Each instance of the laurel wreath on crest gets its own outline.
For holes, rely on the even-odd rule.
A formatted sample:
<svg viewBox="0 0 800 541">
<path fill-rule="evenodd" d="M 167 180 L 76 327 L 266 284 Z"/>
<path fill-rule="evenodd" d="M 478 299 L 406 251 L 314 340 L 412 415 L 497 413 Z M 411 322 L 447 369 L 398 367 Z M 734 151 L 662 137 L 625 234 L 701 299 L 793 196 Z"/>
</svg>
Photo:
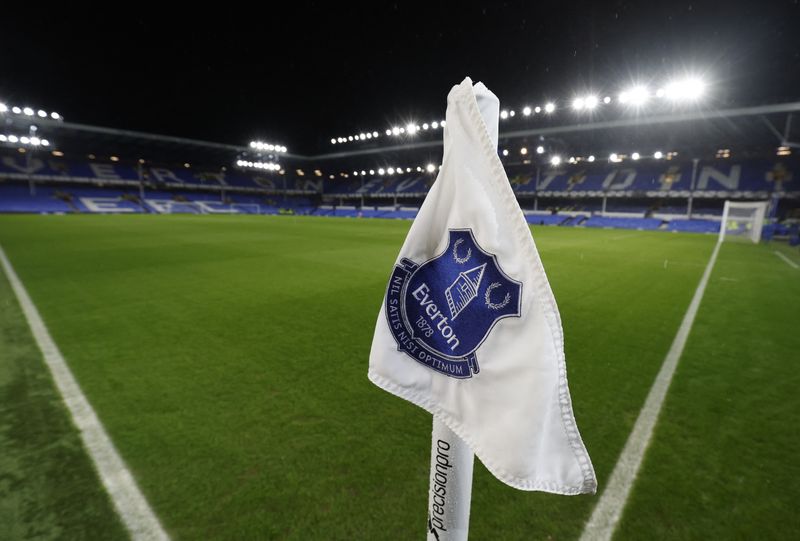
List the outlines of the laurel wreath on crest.
<svg viewBox="0 0 800 541">
<path fill-rule="evenodd" d="M 501 286 L 501 284 L 497 282 L 494 282 L 487 287 L 485 294 L 485 300 L 486 306 L 490 309 L 495 310 L 499 310 L 505 307 L 510 302 L 511 298 L 510 292 L 506 294 L 502 302 L 498 303 L 493 303 L 491 300 L 491 294 L 492 290 L 496 288 Z"/>
<path fill-rule="evenodd" d="M 472 253 L 471 248 L 468 248 L 467 252 L 465 257 L 461 258 L 458 255 L 458 249 L 459 245 L 463 242 L 463 239 L 457 239 L 454 244 L 453 249 L 453 256 L 455 261 L 459 264 L 463 264 L 467 262 L 471 257 Z"/>
</svg>

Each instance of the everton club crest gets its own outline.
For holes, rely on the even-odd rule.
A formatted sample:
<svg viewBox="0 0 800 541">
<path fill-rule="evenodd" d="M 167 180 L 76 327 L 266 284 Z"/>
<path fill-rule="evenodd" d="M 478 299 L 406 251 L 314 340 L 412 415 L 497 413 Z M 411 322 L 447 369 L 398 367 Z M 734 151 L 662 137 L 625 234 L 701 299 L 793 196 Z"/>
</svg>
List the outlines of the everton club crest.
<svg viewBox="0 0 800 541">
<path fill-rule="evenodd" d="M 386 297 L 386 313 L 390 329 L 399 350 L 432 369 L 454 378 L 469 378 L 480 370 L 475 353 L 499 320 L 508 317 L 519 317 L 522 284 L 506 275 L 498 264 L 496 256 L 483 250 L 478 244 L 469 229 L 453 229 L 448 232 L 448 243 L 444 253 L 420 265 L 405 258 L 393 270 Z"/>
</svg>

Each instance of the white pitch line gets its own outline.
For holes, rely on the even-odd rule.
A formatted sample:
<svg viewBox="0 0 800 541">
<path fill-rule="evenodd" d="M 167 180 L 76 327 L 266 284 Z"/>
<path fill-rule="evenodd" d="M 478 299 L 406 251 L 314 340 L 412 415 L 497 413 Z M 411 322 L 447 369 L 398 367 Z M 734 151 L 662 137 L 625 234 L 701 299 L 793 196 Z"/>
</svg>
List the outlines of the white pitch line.
<svg viewBox="0 0 800 541">
<path fill-rule="evenodd" d="M 605 541 L 610 540 L 620 518 L 648 446 L 668 389 L 689 334 L 718 254 L 721 244 L 717 242 L 697 288 L 660 370 L 650 390 L 644 405 L 606 486 L 581 536 L 581 541 Z"/>
<path fill-rule="evenodd" d="M 786 262 L 787 264 L 796 269 L 800 268 L 800 266 L 789 258 L 779 251 L 775 250 L 774 253 L 776 255 Z"/>
<path fill-rule="evenodd" d="M 83 393 L 48 331 L 40 315 L 2 248 L 0 246 L 0 262 L 22 309 L 32 333 L 74 422 L 78 429 L 83 443 L 99 474 L 100 478 L 131 538 L 136 541 L 167 541 L 169 538 L 136 483 L 131 473 L 118 453 L 95 412 Z"/>
</svg>

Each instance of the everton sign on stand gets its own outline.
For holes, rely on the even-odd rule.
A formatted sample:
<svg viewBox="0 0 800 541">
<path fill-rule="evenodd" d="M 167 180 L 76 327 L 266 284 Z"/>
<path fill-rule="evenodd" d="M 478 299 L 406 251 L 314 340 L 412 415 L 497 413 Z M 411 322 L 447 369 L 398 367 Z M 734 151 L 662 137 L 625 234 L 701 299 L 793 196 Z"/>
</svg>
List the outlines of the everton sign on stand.
<svg viewBox="0 0 800 541">
<path fill-rule="evenodd" d="M 429 261 L 419 264 L 405 258 L 394 268 L 387 291 L 385 308 L 389 326 L 399 350 L 432 369 L 454 378 L 470 378 L 479 368 L 475 352 L 501 318 L 521 316 L 521 283 L 507 276 L 499 266 L 496 256 L 485 251 L 478 245 L 470 229 L 450 229 L 446 251 Z"/>
</svg>

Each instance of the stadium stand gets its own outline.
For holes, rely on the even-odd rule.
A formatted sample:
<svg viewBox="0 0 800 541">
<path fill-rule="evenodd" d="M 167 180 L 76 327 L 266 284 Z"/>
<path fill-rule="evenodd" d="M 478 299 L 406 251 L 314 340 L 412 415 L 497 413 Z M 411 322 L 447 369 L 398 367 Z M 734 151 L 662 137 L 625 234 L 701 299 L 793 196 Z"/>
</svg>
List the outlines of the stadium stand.
<svg viewBox="0 0 800 541">
<path fill-rule="evenodd" d="M 178 167 L 158 164 L 122 163 L 115 161 L 66 159 L 45 154 L 0 153 L 0 212 L 67 213 L 295 214 L 350 218 L 412 219 L 435 179 L 433 174 L 409 173 L 381 176 L 322 175 L 318 168 L 312 178 L 299 169 L 294 174 L 234 169 Z M 508 175 L 528 221 L 531 225 L 718 233 L 724 199 L 772 199 L 786 211 L 794 212 L 800 198 L 800 183 L 792 178 L 798 164 L 790 160 L 751 160 L 736 162 L 710 160 L 694 164 L 663 160 L 640 163 L 571 164 L 538 169 L 530 164 L 508 165 Z M 769 228 L 769 234 L 782 233 L 782 228 Z"/>
</svg>

